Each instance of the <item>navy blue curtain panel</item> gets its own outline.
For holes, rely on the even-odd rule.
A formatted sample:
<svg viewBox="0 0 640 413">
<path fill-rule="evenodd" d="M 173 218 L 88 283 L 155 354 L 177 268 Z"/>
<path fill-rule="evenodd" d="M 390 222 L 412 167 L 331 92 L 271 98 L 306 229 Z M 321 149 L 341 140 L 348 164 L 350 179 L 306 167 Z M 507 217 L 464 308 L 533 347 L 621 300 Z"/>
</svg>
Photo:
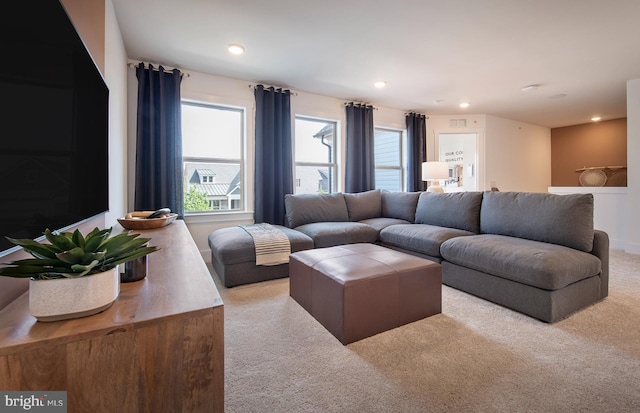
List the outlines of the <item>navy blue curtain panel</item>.
<svg viewBox="0 0 640 413">
<path fill-rule="evenodd" d="M 136 157 L 135 176 L 135 191 L 134 204 L 135 210 L 153 210 L 168 207 L 180 217 L 184 215 L 183 200 L 181 122 L 181 98 L 180 92 L 181 72 L 177 69 L 167 71 L 161 66 L 155 69 L 149 64 L 147 68 L 143 62 L 136 67 L 136 74 L 138 81 Z"/>
<path fill-rule="evenodd" d="M 426 190 L 426 184 L 422 179 L 421 173 L 422 163 L 426 161 L 426 116 L 418 113 L 410 113 L 406 115 L 407 140 L 408 144 L 407 153 L 407 191 L 412 192 Z"/>
<path fill-rule="evenodd" d="M 370 105 L 358 104 L 351 102 L 346 105 L 346 144 L 345 185 L 345 192 L 353 193 L 362 192 L 375 189 L 374 133 L 373 112 L 374 108 Z"/>
<path fill-rule="evenodd" d="M 284 225 L 285 213 L 284 199 L 286 194 L 293 194 L 293 162 L 290 99 L 291 94 L 289 90 L 276 89 L 272 87 L 265 89 L 263 85 L 257 85 L 254 90 L 256 104 L 255 127 L 255 214 L 254 219 L 255 223 L 268 223 L 276 225 Z"/>
</svg>

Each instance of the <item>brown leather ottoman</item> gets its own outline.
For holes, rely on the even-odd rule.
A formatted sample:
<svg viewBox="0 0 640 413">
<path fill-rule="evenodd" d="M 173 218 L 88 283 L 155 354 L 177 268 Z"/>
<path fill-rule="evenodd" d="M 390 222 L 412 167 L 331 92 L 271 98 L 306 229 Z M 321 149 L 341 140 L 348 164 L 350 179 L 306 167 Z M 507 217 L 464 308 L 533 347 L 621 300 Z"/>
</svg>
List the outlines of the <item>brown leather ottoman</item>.
<svg viewBox="0 0 640 413">
<path fill-rule="evenodd" d="M 441 312 L 441 265 L 434 262 L 372 244 L 351 244 L 339 246 L 302 251 L 291 254 L 289 270 L 290 282 L 290 296 L 314 317 L 342 343 L 346 344 L 437 314 Z"/>
</svg>

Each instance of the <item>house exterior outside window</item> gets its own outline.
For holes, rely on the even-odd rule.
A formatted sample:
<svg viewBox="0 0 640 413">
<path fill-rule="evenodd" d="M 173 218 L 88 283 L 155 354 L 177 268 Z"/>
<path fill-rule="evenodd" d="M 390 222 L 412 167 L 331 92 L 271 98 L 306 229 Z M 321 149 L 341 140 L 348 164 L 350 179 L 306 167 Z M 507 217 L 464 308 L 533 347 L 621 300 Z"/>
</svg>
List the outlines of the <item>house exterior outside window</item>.
<svg viewBox="0 0 640 413">
<path fill-rule="evenodd" d="M 404 191 L 405 186 L 405 173 L 403 143 L 403 131 L 399 130 L 376 127 L 374 132 L 375 181 L 376 189 L 385 189 L 394 192 Z"/>
</svg>

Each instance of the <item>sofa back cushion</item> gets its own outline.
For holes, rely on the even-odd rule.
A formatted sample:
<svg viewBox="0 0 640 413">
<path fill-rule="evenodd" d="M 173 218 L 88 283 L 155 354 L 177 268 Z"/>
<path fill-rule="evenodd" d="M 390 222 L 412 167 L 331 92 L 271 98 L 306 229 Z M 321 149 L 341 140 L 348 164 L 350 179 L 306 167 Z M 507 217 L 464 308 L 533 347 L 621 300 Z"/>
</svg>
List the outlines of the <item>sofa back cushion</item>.
<svg viewBox="0 0 640 413">
<path fill-rule="evenodd" d="M 382 213 L 382 198 L 380 189 L 373 190 L 359 193 L 345 193 L 343 194 L 346 204 L 350 221 L 359 221 L 372 218 L 379 218 Z"/>
<path fill-rule="evenodd" d="M 392 192 L 384 190 L 386 191 L 382 191 L 382 217 L 402 219 L 414 224 L 415 218 L 415 214 L 419 196 L 420 196 L 421 192 Z"/>
<path fill-rule="evenodd" d="M 591 251 L 593 247 L 594 230 L 593 221 L 593 194 L 579 194 L 563 195 L 543 193 L 508 192 L 485 192 L 483 196 L 480 219 L 482 233 L 487 233 L 511 236 L 561 245 L 587 252 Z"/>
<path fill-rule="evenodd" d="M 436 193 L 423 192 L 420 195 L 415 216 L 415 223 L 460 229 L 476 233 L 480 233 L 480 210 L 483 193 L 478 192 Z"/>
<path fill-rule="evenodd" d="M 301 225 L 318 222 L 348 222 L 349 218 L 346 204 L 342 193 L 337 193 L 333 194 L 303 194 L 293 195 L 289 194 L 285 195 L 285 208 L 288 227 L 293 228 Z"/>
</svg>

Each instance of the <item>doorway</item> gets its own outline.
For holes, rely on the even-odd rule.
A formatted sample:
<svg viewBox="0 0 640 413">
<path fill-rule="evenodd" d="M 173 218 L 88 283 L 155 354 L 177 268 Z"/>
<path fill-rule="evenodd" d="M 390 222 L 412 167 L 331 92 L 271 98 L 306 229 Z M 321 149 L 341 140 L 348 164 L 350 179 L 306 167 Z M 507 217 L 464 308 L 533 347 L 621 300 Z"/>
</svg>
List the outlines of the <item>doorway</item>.
<svg viewBox="0 0 640 413">
<path fill-rule="evenodd" d="M 437 145 L 438 149 L 438 160 L 447 162 L 449 167 L 449 177 L 444 183 L 443 188 L 448 192 L 477 191 L 478 185 L 478 133 L 438 133 Z"/>
</svg>

